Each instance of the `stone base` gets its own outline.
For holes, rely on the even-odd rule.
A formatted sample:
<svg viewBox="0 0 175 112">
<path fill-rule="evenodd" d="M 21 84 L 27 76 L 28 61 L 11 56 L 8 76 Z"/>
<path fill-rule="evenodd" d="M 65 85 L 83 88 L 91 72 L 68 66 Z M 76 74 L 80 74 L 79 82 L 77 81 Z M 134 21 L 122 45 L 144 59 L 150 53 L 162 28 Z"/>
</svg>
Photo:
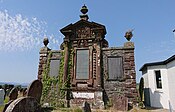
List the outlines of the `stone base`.
<svg viewBox="0 0 175 112">
<path fill-rule="evenodd" d="M 103 94 L 103 92 L 102 91 L 88 92 L 80 91 L 82 92 L 74 91 L 72 93 L 73 97 L 74 98 L 70 100 L 70 105 L 71 107 L 75 107 L 77 106 L 82 107 L 84 102 L 86 101 L 91 105 L 89 106 L 93 109 L 104 109 Z"/>
<path fill-rule="evenodd" d="M 113 105 L 113 109 L 121 111 L 127 111 L 128 109 L 128 98 L 124 96 L 119 96 L 121 95 L 114 94 L 114 96 L 112 98 Z"/>
<path fill-rule="evenodd" d="M 129 42 L 124 43 L 124 47 L 127 48 L 134 48 L 134 43 L 129 41 Z"/>
</svg>

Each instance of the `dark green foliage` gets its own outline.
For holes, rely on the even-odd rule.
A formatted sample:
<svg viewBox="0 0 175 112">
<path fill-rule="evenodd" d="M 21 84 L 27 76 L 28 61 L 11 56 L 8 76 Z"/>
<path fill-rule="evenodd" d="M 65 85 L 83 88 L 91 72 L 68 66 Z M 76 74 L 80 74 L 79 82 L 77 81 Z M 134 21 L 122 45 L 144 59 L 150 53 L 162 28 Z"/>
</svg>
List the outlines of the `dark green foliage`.
<svg viewBox="0 0 175 112">
<path fill-rule="evenodd" d="M 144 85 L 144 81 L 143 76 L 140 80 L 139 88 L 139 92 L 141 100 L 142 101 L 143 101 L 143 97 Z"/>
</svg>

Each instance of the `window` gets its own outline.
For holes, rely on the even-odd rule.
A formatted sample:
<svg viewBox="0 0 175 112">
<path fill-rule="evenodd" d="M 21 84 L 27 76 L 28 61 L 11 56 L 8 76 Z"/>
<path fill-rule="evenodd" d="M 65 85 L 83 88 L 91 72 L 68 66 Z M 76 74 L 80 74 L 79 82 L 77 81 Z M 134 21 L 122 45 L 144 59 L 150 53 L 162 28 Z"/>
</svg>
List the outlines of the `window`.
<svg viewBox="0 0 175 112">
<path fill-rule="evenodd" d="M 111 80 L 116 80 L 120 78 L 122 78 L 123 74 L 123 68 L 122 57 L 108 57 L 108 76 L 109 74 L 108 79 Z"/>
<path fill-rule="evenodd" d="M 89 79 L 89 50 L 83 50 L 85 49 L 81 50 L 77 50 L 76 59 L 76 79 Z"/>
<path fill-rule="evenodd" d="M 156 84 L 158 89 L 161 89 L 162 87 L 162 83 L 160 69 L 159 71 L 155 71 L 156 79 Z"/>
<path fill-rule="evenodd" d="M 55 59 L 54 61 L 53 58 L 50 62 L 50 68 L 49 75 L 52 76 L 56 76 L 54 77 L 58 76 L 59 72 L 60 64 L 60 60 L 56 59 L 58 60 Z"/>
</svg>

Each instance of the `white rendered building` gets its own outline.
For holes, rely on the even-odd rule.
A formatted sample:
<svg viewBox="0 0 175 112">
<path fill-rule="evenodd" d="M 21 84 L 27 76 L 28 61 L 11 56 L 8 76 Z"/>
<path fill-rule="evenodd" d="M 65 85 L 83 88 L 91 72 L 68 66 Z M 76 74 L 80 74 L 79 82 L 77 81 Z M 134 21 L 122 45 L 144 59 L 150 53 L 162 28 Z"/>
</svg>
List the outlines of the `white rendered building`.
<svg viewBox="0 0 175 112">
<path fill-rule="evenodd" d="M 175 110 L 175 55 L 171 57 L 164 61 L 151 63 L 147 63 L 142 66 L 140 70 L 141 72 L 142 70 L 142 76 L 144 80 L 144 100 L 146 105 L 148 106 L 160 108 L 171 109 Z"/>
</svg>

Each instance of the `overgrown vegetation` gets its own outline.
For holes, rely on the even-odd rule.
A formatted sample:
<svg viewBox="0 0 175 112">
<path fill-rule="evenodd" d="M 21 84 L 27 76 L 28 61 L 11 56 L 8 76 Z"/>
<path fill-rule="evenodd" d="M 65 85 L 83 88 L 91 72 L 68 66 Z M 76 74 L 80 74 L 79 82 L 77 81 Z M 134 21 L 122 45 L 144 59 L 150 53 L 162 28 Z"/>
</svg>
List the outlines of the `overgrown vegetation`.
<svg viewBox="0 0 175 112">
<path fill-rule="evenodd" d="M 4 107 L 4 105 L 0 106 L 0 112 L 2 112 Z"/>
<path fill-rule="evenodd" d="M 60 65 L 58 69 L 59 69 L 59 73 L 58 73 L 57 77 L 51 77 L 49 76 L 50 66 L 50 62 L 52 55 L 52 51 L 50 51 L 47 58 L 47 62 L 44 68 L 42 75 L 43 79 L 42 80 L 43 84 L 43 88 L 41 102 L 42 104 L 47 103 L 48 106 L 55 107 L 65 107 L 65 103 L 66 91 L 69 90 L 70 86 L 71 75 L 72 71 L 73 59 L 73 54 L 74 52 L 70 46 L 69 44 L 69 48 L 68 65 L 68 73 L 65 81 L 63 80 L 64 78 L 64 62 L 65 52 L 64 50 L 61 54 Z"/>
<path fill-rule="evenodd" d="M 43 84 L 43 88 L 41 101 L 44 105 L 44 103 L 48 103 L 50 105 L 48 106 L 55 107 L 64 107 L 64 99 L 65 95 L 62 89 L 62 88 L 65 84 L 63 82 L 63 77 L 64 61 L 64 52 L 62 52 L 62 55 L 60 61 L 60 65 L 59 76 L 58 74 L 55 78 L 54 76 L 52 77 L 49 76 L 50 66 L 50 61 L 52 54 L 51 50 L 50 52 L 47 59 L 47 63 L 44 68 L 42 75 L 43 79 L 42 80 Z"/>
</svg>

